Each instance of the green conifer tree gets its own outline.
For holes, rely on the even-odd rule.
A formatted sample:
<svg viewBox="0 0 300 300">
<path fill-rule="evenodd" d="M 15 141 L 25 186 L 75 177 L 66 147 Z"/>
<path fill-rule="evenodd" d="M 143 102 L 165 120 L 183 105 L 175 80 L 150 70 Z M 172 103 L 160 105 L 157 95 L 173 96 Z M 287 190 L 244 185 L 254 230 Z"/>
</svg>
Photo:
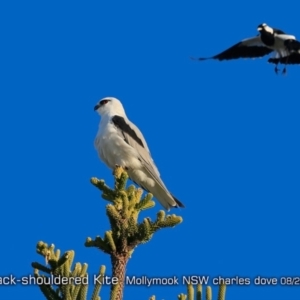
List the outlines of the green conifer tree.
<svg viewBox="0 0 300 300">
<path fill-rule="evenodd" d="M 163 228 L 174 227 L 182 222 L 182 217 L 174 215 L 168 215 L 162 210 L 157 213 L 156 220 L 153 221 L 149 218 L 145 218 L 140 224 L 138 220 L 139 213 L 143 210 L 152 208 L 155 204 L 150 193 L 142 197 L 143 192 L 141 188 L 136 188 L 132 185 L 126 188 L 128 177 L 127 173 L 120 167 L 116 167 L 114 171 L 115 183 L 114 190 L 107 186 L 104 181 L 96 178 L 91 178 L 91 183 L 102 191 L 102 198 L 110 202 L 106 207 L 106 212 L 111 226 L 110 230 L 106 231 L 103 237 L 98 236 L 94 239 L 88 237 L 85 243 L 85 247 L 94 247 L 111 256 L 112 272 L 111 277 L 116 279 L 116 283 L 111 285 L 110 300 L 119 300 L 123 299 L 123 295 L 126 266 L 133 253 L 134 249 L 139 245 L 150 241 L 154 233 Z M 41 241 L 37 243 L 37 253 L 45 257 L 47 267 L 37 262 L 32 263 L 36 280 L 40 280 L 39 288 L 47 300 L 87 300 L 88 282 L 87 264 L 76 263 L 72 270 L 72 265 L 75 253 L 71 250 L 66 252 L 61 257 L 59 250 L 54 251 L 54 245 L 49 246 L 45 243 Z M 99 279 L 96 283 L 91 298 L 93 300 L 101 300 L 99 294 L 105 274 L 105 266 L 101 266 L 99 272 Z M 188 285 L 187 295 L 181 294 L 177 296 L 179 300 L 183 299 L 194 300 L 194 288 L 190 285 Z M 225 286 L 221 286 L 219 291 L 218 300 L 225 300 Z M 197 288 L 196 299 L 202 300 L 202 288 L 199 284 Z M 207 286 L 206 295 L 206 300 L 211 300 L 211 288 Z M 51 279 L 61 279 L 58 284 L 46 280 Z M 40 275 L 41 271 L 48 275 Z M 155 299 L 154 296 L 149 299 Z M 60 283 L 64 280 L 63 284 Z"/>
</svg>

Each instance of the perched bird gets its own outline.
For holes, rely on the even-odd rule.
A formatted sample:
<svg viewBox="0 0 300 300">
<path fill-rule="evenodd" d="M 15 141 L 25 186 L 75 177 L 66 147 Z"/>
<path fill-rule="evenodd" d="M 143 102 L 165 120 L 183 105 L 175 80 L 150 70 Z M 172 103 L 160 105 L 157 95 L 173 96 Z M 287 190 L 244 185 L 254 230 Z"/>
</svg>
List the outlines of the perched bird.
<svg viewBox="0 0 300 300">
<path fill-rule="evenodd" d="M 274 51 L 275 57 L 268 61 L 276 64 L 275 68 L 275 72 L 278 73 L 277 63 L 283 62 L 292 53 L 296 51 L 289 47 L 288 46 L 290 42 L 295 48 L 295 42 L 297 43 L 295 36 L 284 33 L 282 30 L 276 29 L 269 26 L 265 23 L 258 25 L 257 29 L 260 33 L 254 37 L 245 39 L 234 45 L 228 49 L 212 57 L 204 58 L 191 58 L 197 60 L 216 59 L 221 61 L 226 60 L 242 58 L 257 58 L 262 57 L 269 54 Z M 284 74 L 286 71 L 286 67 L 284 67 L 283 72 Z"/>
<path fill-rule="evenodd" d="M 161 179 L 159 172 L 152 158 L 146 142 L 141 132 L 127 117 L 122 104 L 119 100 L 113 97 L 107 97 L 100 100 L 94 109 L 101 117 L 98 131 L 94 143 L 96 149 L 100 158 L 110 169 L 114 169 L 116 165 L 123 167 L 127 172 L 131 180 L 148 192 L 152 193 L 155 198 L 159 201 L 166 210 L 168 210 L 173 207 L 184 207 L 184 205 L 170 193 Z"/>
</svg>

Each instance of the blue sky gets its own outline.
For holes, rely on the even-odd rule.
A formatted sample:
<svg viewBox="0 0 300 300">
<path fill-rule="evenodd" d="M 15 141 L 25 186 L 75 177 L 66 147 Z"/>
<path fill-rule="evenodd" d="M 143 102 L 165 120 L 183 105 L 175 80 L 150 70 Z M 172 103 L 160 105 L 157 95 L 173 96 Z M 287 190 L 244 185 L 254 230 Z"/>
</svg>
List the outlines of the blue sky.
<svg viewBox="0 0 300 300">
<path fill-rule="evenodd" d="M 129 118 L 142 130 L 164 181 L 170 190 L 186 205 L 186 209 L 171 211 L 184 217 L 183 223 L 175 228 L 159 231 L 150 242 L 138 248 L 129 262 L 127 275 L 168 276 L 206 275 L 212 277 L 267 277 L 298 276 L 300 271 L 298 234 L 299 230 L 299 151 L 299 66 L 289 66 L 287 76 L 275 75 L 274 66 L 267 63 L 267 58 L 226 62 L 211 61 L 199 62 L 190 60 L 189 56 L 212 56 L 243 39 L 257 34 L 256 27 L 263 22 L 300 37 L 300 31 L 294 20 L 298 18 L 299 4 L 293 3 L 293 10 L 283 11 L 270 1 L 253 0 L 250 5 L 240 1 L 142 1 L 92 1 L 88 2 L 70 1 L 8 1 L 0 3 L 1 47 L 1 88 L 0 133 L 1 141 L 0 170 L 2 215 L 0 219 L 2 245 L 1 250 L 1 275 L 13 274 L 18 277 L 32 274 L 31 261 L 44 261 L 35 251 L 36 243 L 41 240 L 55 244 L 61 251 L 76 250 L 75 262 L 88 262 L 90 275 L 96 273 L 102 263 L 110 268 L 109 257 L 95 249 L 83 247 L 86 237 L 102 235 L 109 227 L 105 214 L 105 202 L 99 196 L 99 192 L 88 180 L 94 176 L 105 179 L 109 185 L 113 183 L 111 172 L 98 158 L 93 143 L 100 117 L 92 110 L 98 100 L 106 96 L 117 96 L 123 103 Z M 266 300 L 299 299 L 300 291 L 298 287 L 277 286 L 232 286 L 227 287 L 226 300 L 242 300 L 262 299 Z M 147 299 L 154 294 L 160 299 L 171 300 L 187 290 L 182 286 L 125 287 L 124 299 Z M 38 286 L 16 286 L 0 287 L 0 299 L 43 299 Z M 153 217 L 162 208 L 157 201 L 155 208 L 140 215 Z M 109 291 L 108 286 L 101 291 L 102 299 L 108 299 Z M 218 290 L 213 286 L 215 297 Z"/>
</svg>

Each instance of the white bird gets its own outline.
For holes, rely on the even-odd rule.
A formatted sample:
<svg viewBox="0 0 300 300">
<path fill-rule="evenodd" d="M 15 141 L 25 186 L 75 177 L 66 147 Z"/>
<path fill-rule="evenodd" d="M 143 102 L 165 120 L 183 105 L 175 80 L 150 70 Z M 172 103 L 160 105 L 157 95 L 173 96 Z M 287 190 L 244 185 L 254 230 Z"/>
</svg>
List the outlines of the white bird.
<svg viewBox="0 0 300 300">
<path fill-rule="evenodd" d="M 123 167 L 127 172 L 131 180 L 148 192 L 152 193 L 155 198 L 159 201 L 166 210 L 177 207 L 184 207 L 184 205 L 170 193 L 161 179 L 159 172 L 152 158 L 146 142 L 141 132 L 127 117 L 122 104 L 119 100 L 113 97 L 105 97 L 98 102 L 94 109 L 101 116 L 101 120 L 99 124 L 99 128 L 95 139 L 94 144 L 100 158 L 110 169 L 114 169 L 116 165 Z"/>
<path fill-rule="evenodd" d="M 242 58 L 259 58 L 274 52 L 275 56 L 274 58 L 270 58 L 269 62 L 276 64 L 275 70 L 276 74 L 278 72 L 277 63 L 288 63 L 287 57 L 289 57 L 296 50 L 292 48 L 296 47 L 295 43 L 298 43 L 294 35 L 287 34 L 279 29 L 273 28 L 269 26 L 265 23 L 258 25 L 257 30 L 261 33 L 254 37 L 248 38 L 241 41 L 224 51 L 212 57 L 206 58 L 191 58 L 194 60 L 200 60 L 200 61 L 208 59 L 227 60 Z M 283 72 L 284 74 L 286 71 L 286 67 L 284 67 Z M 289 45 L 293 45 L 293 47 L 289 47 Z"/>
</svg>

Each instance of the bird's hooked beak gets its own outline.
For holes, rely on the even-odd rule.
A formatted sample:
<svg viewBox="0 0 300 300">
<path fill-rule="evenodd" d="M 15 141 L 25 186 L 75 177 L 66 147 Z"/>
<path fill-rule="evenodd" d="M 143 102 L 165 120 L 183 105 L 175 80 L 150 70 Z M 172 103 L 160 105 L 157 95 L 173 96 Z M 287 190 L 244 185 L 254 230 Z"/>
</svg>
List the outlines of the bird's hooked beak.
<svg viewBox="0 0 300 300">
<path fill-rule="evenodd" d="M 97 109 L 101 106 L 99 104 L 95 105 L 94 110 L 94 111 L 99 110 Z"/>
<path fill-rule="evenodd" d="M 259 32 L 263 30 L 263 27 L 261 26 L 260 25 L 257 29 Z"/>
</svg>

